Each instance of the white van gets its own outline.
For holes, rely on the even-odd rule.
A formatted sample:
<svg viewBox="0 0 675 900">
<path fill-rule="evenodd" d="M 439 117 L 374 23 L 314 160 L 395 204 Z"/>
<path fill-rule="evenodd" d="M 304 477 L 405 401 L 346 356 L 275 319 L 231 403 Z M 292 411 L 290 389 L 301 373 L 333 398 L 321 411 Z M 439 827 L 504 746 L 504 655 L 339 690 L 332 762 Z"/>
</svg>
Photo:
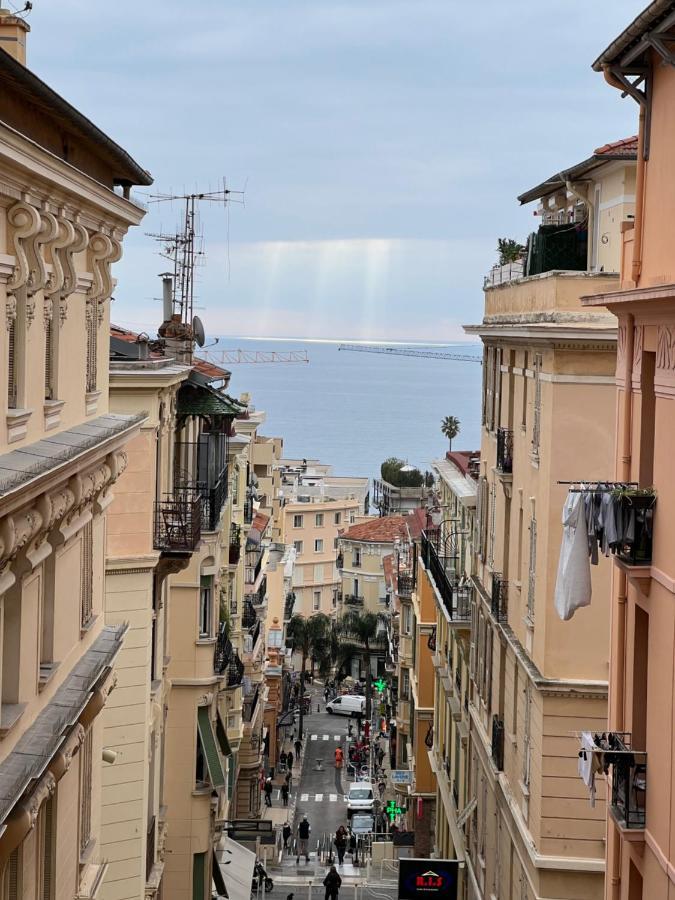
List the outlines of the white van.
<svg viewBox="0 0 675 900">
<path fill-rule="evenodd" d="M 372 813 L 374 804 L 374 788 L 373 784 L 367 781 L 356 781 L 349 786 L 349 790 L 346 797 L 348 818 L 355 814 Z"/>
<path fill-rule="evenodd" d="M 365 697 L 354 695 L 341 695 L 328 702 L 326 706 L 326 711 L 330 714 L 340 714 L 355 717 L 364 715 L 365 707 Z"/>
</svg>

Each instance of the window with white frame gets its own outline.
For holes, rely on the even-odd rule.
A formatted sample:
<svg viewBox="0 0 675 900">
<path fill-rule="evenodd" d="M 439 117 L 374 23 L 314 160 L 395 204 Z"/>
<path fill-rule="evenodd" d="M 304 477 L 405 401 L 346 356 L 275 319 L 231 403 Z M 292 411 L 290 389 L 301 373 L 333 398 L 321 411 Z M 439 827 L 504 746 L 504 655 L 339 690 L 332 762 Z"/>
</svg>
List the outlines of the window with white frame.
<svg viewBox="0 0 675 900">
<path fill-rule="evenodd" d="M 302 528 L 303 516 L 297 513 L 293 516 L 293 528 Z"/>
<path fill-rule="evenodd" d="M 294 541 L 294 547 L 298 555 L 302 554 L 303 550 L 303 541 L 301 540 L 298 540 Z"/>
<path fill-rule="evenodd" d="M 324 525 L 324 514 L 322 513 L 316 513 L 315 516 L 315 527 L 323 527 Z"/>
<path fill-rule="evenodd" d="M 314 544 L 314 551 L 315 553 L 319 553 L 323 552 L 324 547 L 324 543 L 323 539 L 315 539 Z"/>
<path fill-rule="evenodd" d="M 313 611 L 319 611 L 321 604 L 321 591 L 313 591 Z"/>
</svg>

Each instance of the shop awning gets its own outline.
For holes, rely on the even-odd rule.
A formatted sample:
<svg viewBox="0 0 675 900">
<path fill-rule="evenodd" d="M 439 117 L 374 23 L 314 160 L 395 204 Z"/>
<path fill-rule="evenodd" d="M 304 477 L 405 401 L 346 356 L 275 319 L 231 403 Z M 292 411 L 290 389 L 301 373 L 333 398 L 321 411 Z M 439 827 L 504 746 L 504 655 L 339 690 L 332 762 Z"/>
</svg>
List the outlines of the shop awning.
<svg viewBox="0 0 675 900">
<path fill-rule="evenodd" d="M 217 712 L 216 725 L 216 736 L 223 757 L 227 757 L 231 756 L 231 749 L 225 728 L 219 712 Z"/>
<path fill-rule="evenodd" d="M 255 853 L 228 837 L 223 835 L 215 852 L 214 869 L 214 886 L 218 889 L 215 875 L 216 861 L 226 890 L 225 896 L 232 900 L 250 900 L 251 894 L 251 887 L 255 862 Z"/>
<path fill-rule="evenodd" d="M 198 708 L 198 731 L 207 765 L 212 786 L 216 788 L 224 787 L 226 783 L 225 777 L 218 751 L 216 740 L 210 718 L 210 708 L 205 706 Z"/>
</svg>

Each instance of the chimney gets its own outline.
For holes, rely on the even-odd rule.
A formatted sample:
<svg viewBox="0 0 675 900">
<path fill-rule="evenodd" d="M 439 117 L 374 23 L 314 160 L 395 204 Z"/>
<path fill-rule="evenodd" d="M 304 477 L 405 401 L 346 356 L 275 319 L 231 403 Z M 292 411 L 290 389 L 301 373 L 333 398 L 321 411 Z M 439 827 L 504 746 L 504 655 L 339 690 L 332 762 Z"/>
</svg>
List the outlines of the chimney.
<svg viewBox="0 0 675 900">
<path fill-rule="evenodd" d="M 0 48 L 6 52 L 23 65 L 26 66 L 26 34 L 31 28 L 23 19 L 13 14 L 11 10 L 0 8 Z"/>
</svg>

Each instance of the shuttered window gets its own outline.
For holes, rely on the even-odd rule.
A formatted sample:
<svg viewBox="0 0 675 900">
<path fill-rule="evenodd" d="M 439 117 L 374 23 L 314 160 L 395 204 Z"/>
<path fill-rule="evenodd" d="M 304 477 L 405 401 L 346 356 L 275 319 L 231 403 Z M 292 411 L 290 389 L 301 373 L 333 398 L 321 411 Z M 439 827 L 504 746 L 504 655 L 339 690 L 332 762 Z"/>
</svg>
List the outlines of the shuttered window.
<svg viewBox="0 0 675 900">
<path fill-rule="evenodd" d="M 88 521 L 82 530 L 81 566 L 80 587 L 81 627 L 86 627 L 92 618 L 93 608 L 93 535 L 92 522 Z"/>
<path fill-rule="evenodd" d="M 530 780 L 531 739 L 531 710 L 532 698 L 531 691 L 532 689 L 531 684 L 528 680 L 525 691 L 524 728 L 523 753 L 523 784 L 529 788 Z"/>
<path fill-rule="evenodd" d="M 80 794 L 80 812 L 79 833 L 80 855 L 84 853 L 91 839 L 91 811 L 92 789 L 92 762 L 93 742 L 92 731 L 90 727 L 86 734 L 79 753 L 80 761 L 80 782 L 79 786 Z"/>
<path fill-rule="evenodd" d="M 3 874 L 3 900 L 21 900 L 20 848 L 16 848 L 10 855 Z"/>
<path fill-rule="evenodd" d="M 490 568 L 494 567 L 495 536 L 496 518 L 496 487 L 494 483 L 490 487 L 490 509 L 488 555 L 487 564 Z"/>
<path fill-rule="evenodd" d="M 534 621 L 535 605 L 536 571 L 537 533 L 537 525 L 536 518 L 532 517 L 530 524 L 530 549 L 528 583 L 527 606 L 527 612 L 530 619 Z"/>
<path fill-rule="evenodd" d="M 502 396 L 501 392 L 502 376 L 501 370 L 502 362 L 502 356 L 503 352 L 501 348 L 496 348 L 495 353 L 494 395 L 493 429 L 501 425 L 501 402 Z"/>
<path fill-rule="evenodd" d="M 53 316 L 48 316 L 46 312 L 44 325 L 45 329 L 45 357 L 44 361 L 45 379 L 45 400 L 51 400 L 55 399 L 55 393 L 53 363 L 53 345 L 54 329 Z"/>
<path fill-rule="evenodd" d="M 39 861 L 40 869 L 39 900 L 53 900 L 54 894 L 54 866 L 55 844 L 54 798 L 50 797 L 42 806 L 39 816 Z"/>
<path fill-rule="evenodd" d="M 17 407 L 17 397 L 18 393 L 17 386 L 17 371 L 16 348 L 16 318 L 11 318 L 7 320 L 8 342 L 8 406 L 11 410 Z"/>
<path fill-rule="evenodd" d="M 88 300 L 86 312 L 86 333 L 87 343 L 86 366 L 86 389 L 87 393 L 95 392 L 97 388 L 97 317 L 95 303 Z"/>
<path fill-rule="evenodd" d="M 193 855 L 193 890 L 192 894 L 193 900 L 206 900 L 206 853 L 197 853 Z"/>
<path fill-rule="evenodd" d="M 495 347 L 487 347 L 487 364 L 486 387 L 486 420 L 485 424 L 488 430 L 492 431 L 494 427 L 494 404 L 495 372 L 494 368 L 495 360 Z"/>
</svg>

